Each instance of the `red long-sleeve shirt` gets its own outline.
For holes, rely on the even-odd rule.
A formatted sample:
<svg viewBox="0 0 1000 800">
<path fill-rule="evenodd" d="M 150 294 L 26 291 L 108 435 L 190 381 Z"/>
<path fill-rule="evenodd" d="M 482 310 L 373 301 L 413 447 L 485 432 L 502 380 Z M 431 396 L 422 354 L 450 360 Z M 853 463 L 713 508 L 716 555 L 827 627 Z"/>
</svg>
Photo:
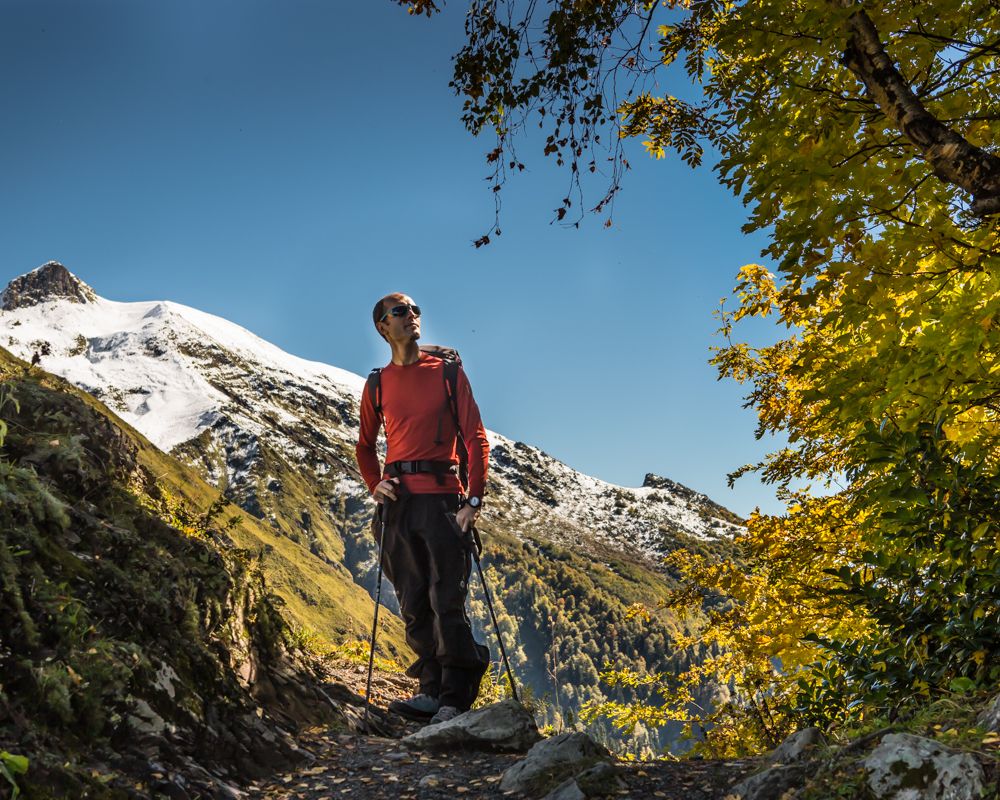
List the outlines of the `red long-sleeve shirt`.
<svg viewBox="0 0 1000 800">
<path fill-rule="evenodd" d="M 423 460 L 459 463 L 455 425 L 448 405 L 443 371 L 444 363 L 441 359 L 422 353 L 417 363 L 403 366 L 390 363 L 381 370 L 381 399 L 387 442 L 386 462 Z M 469 496 L 483 497 L 488 463 L 489 446 L 484 426 L 468 380 L 463 370 L 459 366 L 456 387 L 456 401 L 459 421 L 469 453 Z M 384 476 L 375 450 L 380 423 L 366 385 L 361 398 L 359 439 L 356 448 L 356 455 L 362 476 L 371 492 Z M 444 484 L 440 484 L 432 473 L 404 474 L 401 479 L 406 489 L 415 494 L 458 492 L 463 490 L 456 474 L 444 474 Z"/>
</svg>

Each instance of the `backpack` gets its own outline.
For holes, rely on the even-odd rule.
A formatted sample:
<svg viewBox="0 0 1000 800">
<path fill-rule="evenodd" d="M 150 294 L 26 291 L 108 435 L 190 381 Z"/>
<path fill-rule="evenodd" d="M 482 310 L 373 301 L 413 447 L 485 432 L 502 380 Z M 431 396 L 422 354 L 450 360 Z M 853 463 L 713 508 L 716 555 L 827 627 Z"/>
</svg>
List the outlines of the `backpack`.
<svg viewBox="0 0 1000 800">
<path fill-rule="evenodd" d="M 452 417 L 457 433 L 457 449 L 459 460 L 459 469 L 458 476 L 464 492 L 468 486 L 468 451 L 459 421 L 457 402 L 457 381 L 459 368 L 462 364 L 461 358 L 456 349 L 434 345 L 420 345 L 419 352 L 441 359 L 444 363 L 443 370 L 446 399 L 445 407 Z M 368 394 L 371 399 L 380 424 L 384 425 L 382 406 L 381 368 L 373 368 L 367 379 Z M 439 418 L 435 440 L 435 444 L 442 444 L 441 434 L 444 408 Z"/>
</svg>

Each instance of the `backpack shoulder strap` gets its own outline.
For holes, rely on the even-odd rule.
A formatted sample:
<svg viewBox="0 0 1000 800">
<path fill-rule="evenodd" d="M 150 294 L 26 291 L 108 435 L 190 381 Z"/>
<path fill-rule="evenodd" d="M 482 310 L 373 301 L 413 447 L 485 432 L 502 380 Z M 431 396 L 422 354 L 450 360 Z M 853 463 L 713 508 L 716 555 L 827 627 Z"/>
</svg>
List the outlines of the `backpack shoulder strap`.
<svg viewBox="0 0 1000 800">
<path fill-rule="evenodd" d="M 446 361 L 443 368 L 446 393 L 447 393 L 449 407 L 459 435 L 462 436 L 461 426 L 459 421 L 457 401 L 457 388 L 458 372 L 460 363 L 456 361 Z"/>
<path fill-rule="evenodd" d="M 381 368 L 373 368 L 367 379 L 367 386 L 369 398 L 370 398 L 377 416 L 381 423 L 383 419 L 382 408 Z"/>
</svg>

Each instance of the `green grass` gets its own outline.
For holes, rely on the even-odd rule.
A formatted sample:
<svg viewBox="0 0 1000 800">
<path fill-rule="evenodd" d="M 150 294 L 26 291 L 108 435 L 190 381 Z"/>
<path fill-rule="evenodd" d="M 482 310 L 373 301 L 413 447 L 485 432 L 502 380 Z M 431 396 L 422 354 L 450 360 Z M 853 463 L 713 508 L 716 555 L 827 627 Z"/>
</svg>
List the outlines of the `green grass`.
<svg viewBox="0 0 1000 800">
<path fill-rule="evenodd" d="M 228 532 L 237 546 L 260 554 L 267 586 L 284 602 L 282 612 L 293 626 L 309 629 L 328 639 L 332 645 L 369 636 L 374 603 L 366 591 L 354 582 L 349 572 L 339 563 L 328 563 L 312 553 L 305 547 L 278 533 L 237 506 L 228 504 L 222 517 L 236 517 L 240 521 Z M 220 496 L 219 490 L 208 484 L 192 469 L 159 449 L 97 399 L 56 376 L 31 367 L 30 375 L 46 386 L 79 398 L 91 409 L 112 422 L 137 446 L 139 462 L 169 494 L 199 513 L 204 513 Z M 407 652 L 402 622 L 395 615 L 385 614 L 385 626 L 379 636 L 379 651 L 391 659 L 403 658 Z M 0 378 L 29 374 L 29 365 L 0 347 Z M 301 492 L 303 479 L 285 476 L 290 485 Z M 323 517 L 317 510 L 314 520 Z M 331 533 L 329 539 L 340 540 Z"/>
</svg>

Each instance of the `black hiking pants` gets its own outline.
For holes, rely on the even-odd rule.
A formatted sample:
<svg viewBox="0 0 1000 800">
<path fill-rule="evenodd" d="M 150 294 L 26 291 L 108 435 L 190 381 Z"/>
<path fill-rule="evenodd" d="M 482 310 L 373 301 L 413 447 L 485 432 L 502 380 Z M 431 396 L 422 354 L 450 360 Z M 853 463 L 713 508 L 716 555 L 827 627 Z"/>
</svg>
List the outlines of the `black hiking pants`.
<svg viewBox="0 0 1000 800">
<path fill-rule="evenodd" d="M 475 641 L 466 611 L 466 602 L 471 566 L 471 534 L 462 533 L 455 519 L 460 497 L 455 494 L 403 494 L 397 501 L 388 503 L 383 545 L 383 570 L 396 591 L 405 627 L 407 643 L 418 657 L 405 673 L 419 681 L 421 692 L 438 698 L 441 706 L 450 705 L 464 711 L 470 708 L 478 693 L 479 685 L 489 663 L 489 649 Z"/>
</svg>

